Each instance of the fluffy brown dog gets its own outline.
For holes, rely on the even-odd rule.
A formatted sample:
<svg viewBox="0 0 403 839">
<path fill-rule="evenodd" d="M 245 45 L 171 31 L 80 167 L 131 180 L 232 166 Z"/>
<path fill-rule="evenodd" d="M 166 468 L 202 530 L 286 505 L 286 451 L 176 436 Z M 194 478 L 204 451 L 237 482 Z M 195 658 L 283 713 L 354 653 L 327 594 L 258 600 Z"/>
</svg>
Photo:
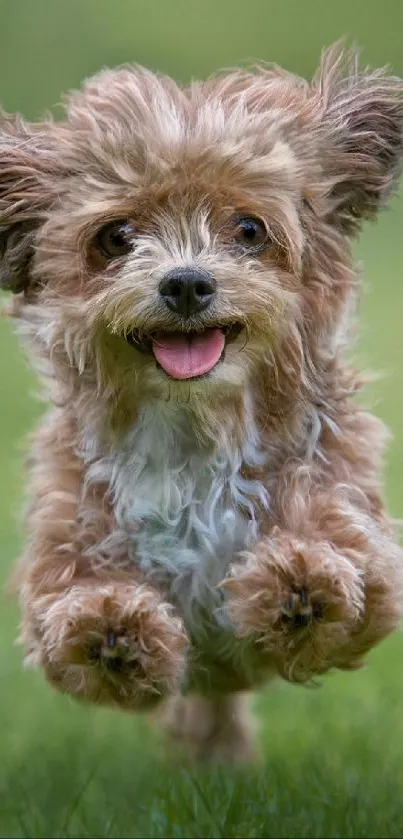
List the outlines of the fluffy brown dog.
<svg viewBox="0 0 403 839">
<path fill-rule="evenodd" d="M 0 274 L 2 286 L 16 293 L 11 308 L 36 367 L 44 378 L 52 408 L 36 435 L 32 451 L 27 546 L 17 575 L 22 611 L 22 637 L 29 661 L 42 666 L 51 683 L 78 698 L 146 711 L 164 699 L 173 733 L 192 742 L 199 754 L 246 757 L 250 746 L 238 697 L 276 673 L 291 681 L 304 682 L 332 668 L 356 669 L 367 651 L 397 626 L 402 609 L 403 558 L 382 505 L 380 479 L 385 432 L 381 424 L 354 402 L 360 381 L 343 358 L 359 286 L 349 246 L 363 219 L 374 217 L 392 191 L 403 149 L 403 83 L 383 71 L 358 71 L 355 54 L 337 47 L 326 54 L 312 84 L 276 69 L 233 72 L 181 89 L 174 82 L 134 66 L 102 72 L 69 98 L 66 122 L 30 125 L 4 114 L 0 126 Z"/>
</svg>

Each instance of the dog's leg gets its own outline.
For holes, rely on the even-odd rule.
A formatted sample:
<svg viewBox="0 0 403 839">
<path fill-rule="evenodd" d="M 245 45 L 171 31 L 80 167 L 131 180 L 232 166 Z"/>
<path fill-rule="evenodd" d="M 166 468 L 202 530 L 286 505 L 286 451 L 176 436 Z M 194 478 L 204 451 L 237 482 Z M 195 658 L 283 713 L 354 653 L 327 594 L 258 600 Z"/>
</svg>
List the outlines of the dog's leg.
<svg viewBox="0 0 403 839">
<path fill-rule="evenodd" d="M 254 735 L 254 722 L 248 707 L 249 696 L 242 694 L 233 694 L 210 698 L 206 698 L 193 695 L 172 697 L 168 699 L 160 719 L 168 736 L 168 743 L 178 747 L 181 757 L 200 762 L 220 762 L 230 764 L 247 764 L 255 761 L 258 755 Z"/>
<path fill-rule="evenodd" d="M 125 535 L 116 531 L 104 486 L 83 495 L 82 465 L 74 454 L 74 437 L 69 426 L 60 422 L 52 428 L 48 426 L 40 431 L 34 452 L 32 500 L 28 517 L 29 539 L 27 549 L 15 578 L 22 609 L 21 637 L 26 649 L 27 661 L 42 666 L 49 680 L 61 690 L 86 700 L 117 705 L 134 710 L 148 709 L 163 697 L 176 690 L 183 671 L 186 640 L 181 621 L 156 589 L 144 583 L 137 571 L 129 565 Z"/>
<path fill-rule="evenodd" d="M 262 655 L 275 662 L 280 673 L 291 681 L 304 681 L 333 667 L 353 669 L 359 666 L 366 652 L 396 627 L 402 614 L 403 594 L 403 555 L 381 515 L 371 515 L 369 504 L 349 501 L 347 488 L 343 486 L 329 493 L 301 495 L 287 506 L 288 516 L 283 528 L 276 527 L 271 536 L 257 545 L 254 551 L 233 567 L 231 574 L 223 584 L 229 594 L 228 610 L 240 637 L 247 638 Z M 358 496 L 351 488 L 350 497 Z"/>
</svg>

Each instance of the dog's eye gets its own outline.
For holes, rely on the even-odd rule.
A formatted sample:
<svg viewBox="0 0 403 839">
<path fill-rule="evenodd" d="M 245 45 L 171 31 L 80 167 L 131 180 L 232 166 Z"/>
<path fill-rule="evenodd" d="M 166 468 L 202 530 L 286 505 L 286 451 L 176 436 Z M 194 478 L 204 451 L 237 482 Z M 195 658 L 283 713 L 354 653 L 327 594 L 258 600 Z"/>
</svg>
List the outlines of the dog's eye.
<svg viewBox="0 0 403 839">
<path fill-rule="evenodd" d="M 235 241 L 245 249 L 259 249 L 267 243 L 269 236 L 266 226 L 262 220 L 254 217 L 245 217 L 238 220 L 234 237 Z"/>
<path fill-rule="evenodd" d="M 103 255 L 110 259 L 116 258 L 129 253 L 133 246 L 133 228 L 126 220 L 118 220 L 107 224 L 99 230 L 96 236 L 95 241 L 96 246 Z"/>
</svg>

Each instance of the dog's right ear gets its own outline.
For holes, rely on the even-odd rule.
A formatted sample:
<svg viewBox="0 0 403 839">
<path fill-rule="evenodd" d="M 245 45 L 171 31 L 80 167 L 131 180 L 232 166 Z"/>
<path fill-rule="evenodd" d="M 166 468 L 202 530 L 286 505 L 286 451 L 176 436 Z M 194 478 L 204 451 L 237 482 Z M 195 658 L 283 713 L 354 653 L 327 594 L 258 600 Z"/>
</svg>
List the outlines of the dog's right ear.
<svg viewBox="0 0 403 839">
<path fill-rule="evenodd" d="M 50 206 L 53 199 L 52 188 L 58 168 L 58 158 L 55 126 L 51 122 L 33 125 L 29 125 L 17 117 L 10 117 L 0 111 L 0 288 L 16 293 L 28 290 L 32 283 L 31 268 L 37 231 L 46 218 Z"/>
</svg>

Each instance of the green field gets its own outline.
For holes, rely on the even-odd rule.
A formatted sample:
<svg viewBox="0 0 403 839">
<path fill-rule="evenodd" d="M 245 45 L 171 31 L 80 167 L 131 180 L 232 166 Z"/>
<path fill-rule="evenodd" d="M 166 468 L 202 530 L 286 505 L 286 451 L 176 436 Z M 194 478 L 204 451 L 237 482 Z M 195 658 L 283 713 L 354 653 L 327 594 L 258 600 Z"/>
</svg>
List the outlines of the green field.
<svg viewBox="0 0 403 839">
<path fill-rule="evenodd" d="M 80 707 L 46 687 L 41 674 L 23 670 L 21 650 L 14 645 L 19 617 L 15 606 L 4 595 L 1 602 L 0 787 L 0 837 L 149 837 L 403 837 L 403 638 L 396 634 L 370 655 L 366 669 L 354 675 L 336 674 L 326 677 L 320 690 L 299 688 L 280 683 L 256 698 L 265 765 L 248 775 L 216 769 L 194 772 L 160 763 L 157 735 L 143 721 L 110 711 Z M 389 62 L 403 75 L 403 7 L 400 0 L 384 0 L 383 4 L 339 1 L 336 7 L 311 0 L 273 5 L 266 0 L 154 0 L 153 4 L 135 0 L 0 0 L 0 99 L 9 110 L 21 110 L 32 117 L 59 102 L 62 91 L 102 65 L 135 60 L 184 79 L 249 59 L 272 59 L 302 73 L 311 73 L 321 47 L 345 34 L 363 44 L 365 59 L 374 64 Z M 403 199 L 397 199 L 376 225 L 366 228 L 356 250 L 365 267 L 366 289 L 361 308 L 359 341 L 356 356 L 360 364 L 384 373 L 368 394 L 368 401 L 393 430 L 386 469 L 388 502 L 393 515 L 402 516 L 403 430 L 401 420 L 403 409 Z M 24 436 L 38 418 L 41 410 L 32 397 L 35 385 L 7 322 L 0 322 L 0 511 L 1 576 L 4 581 L 23 539 L 18 517 L 24 487 L 21 463 Z"/>
</svg>

